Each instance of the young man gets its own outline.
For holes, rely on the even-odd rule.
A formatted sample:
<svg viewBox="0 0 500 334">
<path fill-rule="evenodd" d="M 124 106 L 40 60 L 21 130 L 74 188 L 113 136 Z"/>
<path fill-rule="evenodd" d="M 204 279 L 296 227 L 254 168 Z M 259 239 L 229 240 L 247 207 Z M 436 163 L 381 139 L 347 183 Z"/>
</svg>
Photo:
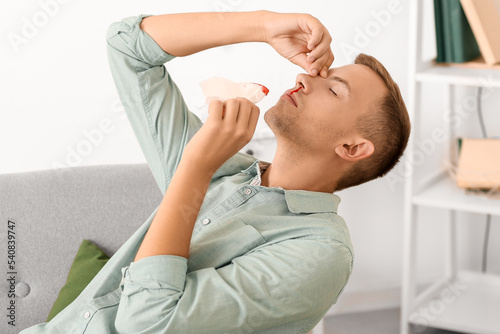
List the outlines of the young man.
<svg viewBox="0 0 500 334">
<path fill-rule="evenodd" d="M 396 164 L 406 145 L 409 133 L 408 116 L 398 88 L 382 65 L 370 56 L 360 55 L 354 64 L 332 69 L 331 37 L 320 21 L 308 14 L 283 14 L 266 11 L 231 13 L 195 13 L 129 17 L 110 25 L 107 37 L 110 67 L 123 105 L 155 179 L 164 195 L 163 201 L 151 216 L 114 255 L 76 300 L 49 322 L 30 327 L 21 334 L 49 333 L 307 333 L 319 322 L 344 289 L 352 270 L 353 250 L 347 226 L 337 212 L 340 198 L 332 192 L 383 176 Z M 260 109 L 244 98 L 211 102 L 206 123 L 188 110 L 181 94 L 163 64 L 177 57 L 186 56 L 213 47 L 251 41 L 269 43 L 276 51 L 308 72 L 297 76 L 296 82 L 265 115 L 265 120 L 276 135 L 278 147 L 272 164 L 239 152 L 253 137 Z"/>
</svg>

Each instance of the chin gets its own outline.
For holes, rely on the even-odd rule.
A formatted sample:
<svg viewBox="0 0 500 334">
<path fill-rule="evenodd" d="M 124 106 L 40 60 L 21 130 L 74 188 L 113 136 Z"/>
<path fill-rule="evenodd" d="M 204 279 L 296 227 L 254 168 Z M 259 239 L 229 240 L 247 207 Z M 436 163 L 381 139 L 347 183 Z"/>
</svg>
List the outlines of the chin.
<svg viewBox="0 0 500 334">
<path fill-rule="evenodd" d="M 268 120 L 269 115 L 272 111 L 271 110 L 275 107 L 272 107 L 265 112 L 263 117 L 265 122 L 269 125 Z"/>
<path fill-rule="evenodd" d="M 280 117 L 276 114 L 279 113 L 279 110 L 275 110 L 278 108 L 275 106 L 273 106 L 264 113 L 264 120 L 271 130 L 276 134 L 275 128 L 276 128 L 275 124 L 278 117 Z"/>
<path fill-rule="evenodd" d="M 276 136 L 288 137 L 291 133 L 295 133 L 294 129 L 295 127 L 294 121 L 290 114 L 280 106 L 274 106 L 267 111 L 264 115 L 264 119 L 266 123 Z"/>
</svg>

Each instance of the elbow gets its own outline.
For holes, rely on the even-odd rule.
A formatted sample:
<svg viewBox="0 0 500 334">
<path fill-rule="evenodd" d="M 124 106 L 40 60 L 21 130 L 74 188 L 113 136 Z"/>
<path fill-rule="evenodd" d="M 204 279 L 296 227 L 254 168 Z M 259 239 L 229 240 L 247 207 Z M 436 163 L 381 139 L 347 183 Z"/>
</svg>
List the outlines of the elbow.
<svg viewBox="0 0 500 334">
<path fill-rule="evenodd" d="M 145 334 L 168 333 L 168 329 L 179 298 L 183 294 L 181 293 L 174 295 L 160 289 L 140 289 L 140 291 L 129 295 L 123 293 L 118 307 L 114 325 L 118 334 Z"/>
</svg>

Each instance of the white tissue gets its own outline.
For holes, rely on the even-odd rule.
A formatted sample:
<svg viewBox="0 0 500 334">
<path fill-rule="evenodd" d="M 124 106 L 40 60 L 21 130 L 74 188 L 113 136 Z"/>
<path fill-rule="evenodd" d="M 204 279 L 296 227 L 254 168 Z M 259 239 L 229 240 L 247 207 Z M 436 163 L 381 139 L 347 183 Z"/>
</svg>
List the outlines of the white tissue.
<svg viewBox="0 0 500 334">
<path fill-rule="evenodd" d="M 249 100 L 253 103 L 257 103 L 265 97 L 269 91 L 265 86 L 259 84 L 248 82 L 242 83 L 238 83 L 222 77 L 212 77 L 205 80 L 200 83 L 203 93 L 206 99 L 206 103 L 208 104 L 212 101 L 218 99 L 222 101 L 232 98 L 243 97 Z"/>
</svg>

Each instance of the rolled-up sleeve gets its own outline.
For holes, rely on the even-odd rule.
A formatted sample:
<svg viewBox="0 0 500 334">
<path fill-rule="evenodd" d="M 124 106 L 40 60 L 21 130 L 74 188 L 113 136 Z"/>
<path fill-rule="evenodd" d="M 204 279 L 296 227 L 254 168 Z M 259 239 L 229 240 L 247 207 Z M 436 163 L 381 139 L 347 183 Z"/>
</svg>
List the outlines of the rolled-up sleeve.
<svg viewBox="0 0 500 334">
<path fill-rule="evenodd" d="M 270 333 L 304 333 L 312 329 L 336 301 L 347 282 L 352 270 L 352 255 L 349 248 L 341 242 L 333 240 L 292 239 L 256 249 L 247 254 L 233 259 L 230 264 L 220 268 L 207 268 L 186 273 L 186 259 L 178 256 L 161 255 L 144 258 L 123 269 L 123 290 L 115 321 L 116 328 L 120 334 L 132 333 L 136 334 L 145 333 L 154 334 L 167 333 L 216 334 L 247 332 Z"/>
<path fill-rule="evenodd" d="M 160 189 L 164 195 L 172 178 L 187 143 L 203 124 L 197 115 L 189 111 L 180 90 L 170 76 L 164 64 L 176 57 L 167 53 L 156 43 L 152 37 L 139 28 L 143 18 L 152 15 L 146 14 L 139 15 L 125 18 L 110 25 L 107 32 L 107 51 L 110 68 L 119 96 L 136 137 Z"/>
</svg>

